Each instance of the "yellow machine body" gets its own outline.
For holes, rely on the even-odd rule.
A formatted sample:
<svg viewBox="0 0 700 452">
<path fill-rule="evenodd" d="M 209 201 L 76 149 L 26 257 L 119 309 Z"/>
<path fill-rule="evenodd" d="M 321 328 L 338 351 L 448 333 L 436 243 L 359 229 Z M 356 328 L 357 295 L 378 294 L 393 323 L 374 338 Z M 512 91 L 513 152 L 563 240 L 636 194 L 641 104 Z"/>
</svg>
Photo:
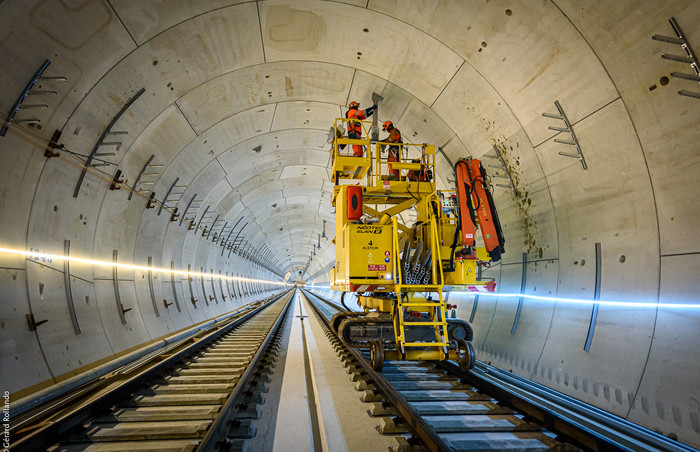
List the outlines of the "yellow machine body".
<svg viewBox="0 0 700 452">
<path fill-rule="evenodd" d="M 456 359 L 462 363 L 464 359 L 450 339 L 443 291 L 483 284 L 477 277 L 477 265 L 490 260 L 484 249 L 478 249 L 468 256 L 450 257 L 463 248 L 454 244 L 458 221 L 457 216 L 444 209 L 434 181 L 435 149 L 434 145 L 410 144 L 371 143 L 369 138 L 351 140 L 343 137 L 339 125 L 349 120 L 335 119 L 332 148 L 332 180 L 335 184 L 332 203 L 336 210 L 335 239 L 336 259 L 330 277 L 331 289 L 348 293 L 357 293 L 357 302 L 365 314 L 378 313 L 367 317 L 367 324 L 390 318 L 396 350 L 381 351 L 390 359 L 433 360 Z M 348 220 L 348 186 L 362 185 L 362 219 Z M 344 320 L 336 327 L 341 330 L 349 329 L 365 320 L 352 317 Z M 404 217 L 398 215 L 411 210 L 415 211 L 415 222 L 403 225 Z M 364 145 L 363 156 L 357 158 L 349 154 L 352 145 Z M 394 154 L 404 157 L 389 161 L 388 156 Z M 398 146 L 394 151 L 385 152 L 389 146 Z M 364 121 L 365 137 L 370 137 Z"/>
</svg>

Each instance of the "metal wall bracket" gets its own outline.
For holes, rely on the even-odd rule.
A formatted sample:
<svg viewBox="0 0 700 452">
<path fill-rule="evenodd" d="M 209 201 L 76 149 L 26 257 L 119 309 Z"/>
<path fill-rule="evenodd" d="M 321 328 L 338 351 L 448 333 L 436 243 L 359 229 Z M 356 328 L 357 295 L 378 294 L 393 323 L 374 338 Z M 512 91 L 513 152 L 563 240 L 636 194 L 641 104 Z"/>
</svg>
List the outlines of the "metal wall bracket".
<svg viewBox="0 0 700 452">
<path fill-rule="evenodd" d="M 499 173 L 491 174 L 490 177 L 508 179 L 509 184 L 502 184 L 496 183 L 495 186 L 503 188 L 507 188 L 511 189 L 515 198 L 517 198 L 518 194 L 510 172 L 506 165 L 504 160 L 497 146 L 493 143 L 493 149 L 496 155 L 484 154 L 483 157 L 490 159 L 495 160 L 497 164 L 487 164 L 487 167 L 492 168 L 505 173 L 505 175 Z"/>
<path fill-rule="evenodd" d="M 74 329 L 75 334 L 77 335 L 81 334 L 81 330 L 78 321 L 73 300 L 71 280 L 70 277 L 70 260 L 66 259 L 64 262 L 64 282 L 68 306 L 69 312 Z M 64 240 L 64 254 L 66 257 L 70 256 L 70 240 Z"/>
<path fill-rule="evenodd" d="M 103 146 L 117 146 L 117 150 L 120 148 L 121 142 L 106 142 L 105 138 L 128 134 L 128 132 L 122 131 L 112 131 L 112 128 L 121 117 L 136 100 L 145 92 L 145 88 L 142 88 L 127 102 L 112 120 L 105 129 L 90 153 L 86 160 L 85 165 L 79 177 L 73 196 L 77 198 L 83 182 L 87 169 L 96 155 L 99 148 Z"/>
<path fill-rule="evenodd" d="M 477 310 L 479 298 L 479 296 L 478 294 L 474 296 L 474 301 L 470 315 L 469 320 L 470 323 L 473 322 Z"/>
<path fill-rule="evenodd" d="M 159 169 L 163 168 L 163 165 L 157 164 L 152 163 L 154 159 L 155 155 L 153 153 L 149 158 L 144 165 L 136 179 L 134 184 L 132 188 L 133 191 L 129 193 L 128 200 L 131 200 L 135 191 L 140 193 L 147 192 L 151 192 L 151 189 L 139 188 L 137 187 L 142 186 L 149 186 L 153 187 L 155 185 L 155 181 L 151 180 L 143 180 L 144 177 L 159 176 L 159 173 L 146 173 L 150 169 Z"/>
<path fill-rule="evenodd" d="M 690 65 L 695 74 L 690 74 L 675 72 L 670 73 L 671 77 L 694 81 L 700 83 L 700 64 L 685 36 L 676 20 L 672 17 L 669 22 L 677 37 L 670 37 L 659 35 L 652 36 L 653 40 L 680 45 L 686 55 L 682 56 L 667 54 L 662 54 L 660 58 L 664 59 L 686 63 Z M 683 90 L 679 90 L 678 94 L 684 96 L 700 99 L 700 92 L 695 92 Z"/>
<path fill-rule="evenodd" d="M 204 296 L 204 300 L 206 305 L 209 306 L 209 301 L 211 301 L 211 297 L 209 295 L 209 299 L 208 301 L 208 296 L 206 292 L 204 281 L 204 268 L 200 266 L 200 279 L 202 291 Z"/>
<path fill-rule="evenodd" d="M 527 253 L 522 253 L 522 263 L 521 284 L 520 295 L 517 308 L 511 331 L 512 336 L 516 333 L 523 306 L 524 299 L 522 295 L 525 291 L 527 274 Z"/>
<path fill-rule="evenodd" d="M 560 155 L 579 159 L 584 170 L 587 170 L 587 165 L 579 142 L 574 132 L 573 127 L 560 104 L 558 100 L 555 100 L 555 105 L 559 113 L 557 114 L 543 113 L 542 116 L 563 121 L 566 127 L 549 126 L 548 129 L 554 131 L 568 133 L 570 136 L 571 140 L 564 140 L 556 138 L 554 140 L 555 142 L 572 146 L 576 149 L 576 154 L 563 152 L 559 152 Z"/>
<path fill-rule="evenodd" d="M 187 217 L 190 212 L 190 208 L 197 210 L 203 201 L 196 201 L 197 194 L 195 193 L 188 203 L 181 217 L 180 222 L 180 226 L 182 225 L 183 221 L 187 221 L 191 223 L 195 220 L 195 216 Z M 188 230 L 192 230 L 189 228 L 188 226 Z"/>
<path fill-rule="evenodd" d="M 239 278 L 234 281 L 235 282 L 234 287 L 237 293 L 237 298 L 242 298 L 242 292 Z M 237 278 L 241 276 L 237 275 L 236 275 Z"/>
<path fill-rule="evenodd" d="M 109 189 L 113 191 L 116 190 L 120 190 L 122 185 L 125 181 L 121 178 L 122 174 L 121 170 L 117 169 L 110 185 Z"/>
<path fill-rule="evenodd" d="M 55 150 L 58 149 L 63 149 L 64 145 L 58 143 L 62 134 L 62 132 L 58 129 L 54 131 L 54 132 L 44 153 L 44 157 L 51 158 L 60 156 L 60 153 Z"/>
<path fill-rule="evenodd" d="M 178 312 L 181 312 L 181 309 L 178 298 L 175 283 L 175 272 L 174 274 L 175 267 L 175 262 L 171 260 L 171 271 L 174 273 L 171 273 L 171 284 L 173 295 Z"/>
<path fill-rule="evenodd" d="M 127 312 L 131 310 L 131 308 L 125 310 L 121 302 L 119 287 L 118 270 L 116 265 L 113 268 L 113 283 L 114 287 L 115 299 L 119 314 L 120 320 L 123 325 L 127 323 L 127 321 L 124 315 Z M 114 249 L 113 252 L 113 261 L 115 264 L 118 262 L 118 250 Z"/>
<path fill-rule="evenodd" d="M 585 343 L 583 348 L 585 352 L 589 352 L 591 347 L 598 315 L 599 305 L 597 302 L 600 298 L 601 283 L 602 277 L 602 260 L 601 243 L 595 243 L 595 253 L 596 259 L 594 291 L 594 303 L 592 308 L 591 317 L 589 324 L 589 327 Z"/>
<path fill-rule="evenodd" d="M 20 119 L 15 119 L 15 116 L 22 110 L 48 109 L 48 105 L 44 104 L 24 104 L 24 101 L 30 96 L 53 96 L 57 95 L 57 91 L 53 90 L 31 91 L 38 82 L 43 81 L 65 82 L 67 77 L 61 76 L 43 76 L 44 72 L 51 63 L 47 58 L 34 74 L 21 93 L 15 102 L 7 115 L 7 122 L 0 127 L 0 137 L 5 136 L 8 129 L 13 123 L 23 123 L 35 125 L 41 122 L 38 118 Z"/>
<path fill-rule="evenodd" d="M 198 231 L 201 224 L 205 217 L 207 216 L 210 206 L 207 206 L 204 211 L 202 215 L 196 225 L 194 231 L 195 229 L 195 233 Z"/>
<path fill-rule="evenodd" d="M 175 304 L 173 303 L 168 303 L 167 299 L 163 299 L 163 302 L 166 309 L 168 309 L 169 306 Z"/>
<path fill-rule="evenodd" d="M 239 239 L 241 233 L 245 228 L 248 224 L 249 223 L 245 223 L 238 232 L 238 233 L 232 242 L 229 243 L 227 237 L 227 243 L 230 245 L 227 247 L 229 251 L 228 257 L 230 258 L 231 254 L 234 250 L 234 248 L 237 244 L 237 240 Z M 234 227 L 229 235 L 229 238 L 235 229 L 235 225 Z M 242 219 L 242 218 L 235 224 L 237 225 Z M 223 257 L 223 253 L 222 251 L 222 255 Z"/>
<path fill-rule="evenodd" d="M 212 289 L 212 291 L 214 295 L 212 298 L 210 295 L 210 300 L 214 300 L 218 305 L 218 300 L 216 294 L 214 283 L 214 274 L 213 269 L 210 270 L 211 274 L 210 281 Z M 222 294 L 223 296 L 223 292 L 222 290 Z"/>
<path fill-rule="evenodd" d="M 153 273 L 152 269 L 153 265 L 153 260 L 152 256 L 148 256 L 148 265 L 149 269 L 148 272 L 148 276 L 149 290 L 152 301 L 152 303 L 156 317 L 161 317 L 157 306 L 153 283 Z"/>
<path fill-rule="evenodd" d="M 223 237 L 224 228 L 221 229 L 221 246 L 222 248 L 221 253 L 222 257 L 224 255 L 224 251 L 228 249 L 230 250 L 232 245 L 229 242 L 229 240 L 233 234 L 233 232 L 241 221 L 243 221 L 243 216 L 236 221 L 236 222 L 231 229 L 226 237 L 225 241 Z"/>
<path fill-rule="evenodd" d="M 209 227 L 209 229 L 205 237 L 208 239 L 217 222 L 218 222 L 221 215 L 219 213 Z M 204 234 L 203 235 L 204 237 Z"/>
<path fill-rule="evenodd" d="M 188 264 L 188 274 L 187 278 L 189 290 L 191 298 L 191 302 L 195 308 L 196 310 L 196 304 L 198 301 L 194 296 L 192 285 L 191 266 L 192 265 Z"/>
<path fill-rule="evenodd" d="M 182 193 L 180 192 L 174 192 L 175 188 L 180 189 L 187 188 L 184 186 L 176 186 L 180 178 L 178 176 L 168 190 L 162 203 L 160 206 L 157 214 L 160 215 L 163 209 L 169 201 L 173 201 L 176 205 Z"/>
<path fill-rule="evenodd" d="M 224 289 L 222 274 L 221 270 L 219 270 L 219 278 L 220 288 L 222 295 L 223 302 L 225 303 L 227 298 L 225 294 Z M 228 290 L 228 285 L 227 287 L 227 292 Z M 230 294 L 229 292 L 229 296 L 230 298 Z"/>
<path fill-rule="evenodd" d="M 150 209 L 155 208 L 156 198 L 155 200 L 156 193 L 154 192 L 153 191 L 150 195 L 146 205 L 146 209 Z"/>
<path fill-rule="evenodd" d="M 29 329 L 29 331 L 34 331 L 38 328 L 37 327 L 49 321 L 47 319 L 39 321 L 35 321 L 35 319 L 33 313 L 29 313 L 31 314 L 26 314 L 26 318 Z"/>
<path fill-rule="evenodd" d="M 227 271 L 226 273 L 225 273 L 226 277 L 226 287 L 229 294 L 229 298 L 231 299 L 235 298 L 235 287 L 233 291 L 233 293 L 231 289 L 233 287 L 233 283 L 230 278 Z"/>
</svg>

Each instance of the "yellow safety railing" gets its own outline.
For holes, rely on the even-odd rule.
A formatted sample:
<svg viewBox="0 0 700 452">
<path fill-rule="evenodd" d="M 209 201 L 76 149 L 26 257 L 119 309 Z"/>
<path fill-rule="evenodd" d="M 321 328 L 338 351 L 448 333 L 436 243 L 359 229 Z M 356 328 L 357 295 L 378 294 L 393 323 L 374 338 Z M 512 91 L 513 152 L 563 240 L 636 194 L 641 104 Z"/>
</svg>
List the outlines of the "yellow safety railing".
<svg viewBox="0 0 700 452">
<path fill-rule="evenodd" d="M 369 185 L 380 186 L 387 180 L 409 182 L 434 182 L 435 166 L 435 153 L 434 145 L 430 145 L 410 143 L 398 143 L 376 142 L 374 152 L 375 158 L 373 180 Z M 389 171 L 389 165 L 395 171 L 399 172 L 398 178 L 394 179 Z M 397 161 L 390 161 L 392 151 Z"/>
<path fill-rule="evenodd" d="M 394 318 L 394 322 L 398 322 L 399 328 L 396 328 L 396 324 L 394 324 L 395 341 L 399 352 L 403 353 L 403 344 L 405 341 L 405 337 L 404 326 L 402 320 L 401 294 L 402 292 L 402 282 L 401 261 L 399 257 L 398 224 L 397 218 L 395 216 L 392 218 L 393 234 L 393 249 L 392 251 L 396 267 L 395 272 L 396 277 L 395 284 L 395 293 L 397 297 L 396 305 L 396 309 L 394 309 L 394 316 L 398 316 L 398 319 Z"/>
<path fill-rule="evenodd" d="M 366 152 L 370 153 L 370 139 L 369 132 L 372 126 L 372 121 L 362 121 L 357 119 L 343 118 L 335 118 L 334 123 L 334 138 L 332 146 L 333 158 L 334 158 L 338 155 L 352 156 L 352 145 L 360 145 L 367 146 Z M 363 134 L 360 139 L 350 139 L 347 132 L 349 123 L 358 124 L 362 127 Z M 340 154 L 340 146 L 345 144 L 344 154 Z"/>
<path fill-rule="evenodd" d="M 389 181 L 412 182 L 425 182 L 434 183 L 435 165 L 435 146 L 426 144 L 375 142 L 375 147 L 371 146 L 370 132 L 372 127 L 372 122 L 346 118 L 334 118 L 333 136 L 331 152 L 331 165 L 335 175 L 336 171 L 339 178 L 361 180 L 367 179 L 364 184 L 369 187 L 380 187 Z M 360 124 L 362 131 L 362 136 L 358 139 L 352 139 L 348 137 L 347 128 L 351 124 Z M 355 156 L 352 146 L 363 146 L 363 156 Z M 393 171 L 398 171 L 399 176 L 395 178 L 387 171 L 390 164 Z M 397 161 L 388 161 L 393 153 Z M 384 155 L 381 148 L 385 148 Z"/>
</svg>

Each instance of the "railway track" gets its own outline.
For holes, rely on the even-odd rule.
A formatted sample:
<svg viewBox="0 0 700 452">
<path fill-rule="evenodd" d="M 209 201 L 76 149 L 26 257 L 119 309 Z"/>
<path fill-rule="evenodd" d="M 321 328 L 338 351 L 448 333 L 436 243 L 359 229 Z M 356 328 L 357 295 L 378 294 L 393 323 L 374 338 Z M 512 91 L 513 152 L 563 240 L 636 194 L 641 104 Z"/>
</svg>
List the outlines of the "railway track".
<svg viewBox="0 0 700 452">
<path fill-rule="evenodd" d="M 293 293 L 291 292 L 253 304 L 229 321 L 211 328 L 142 362 L 126 366 L 98 382 L 88 385 L 89 390 L 79 388 L 80 397 L 68 393 L 63 406 L 54 406 L 51 415 L 42 418 L 29 412 L 15 429 L 12 451 L 48 450 L 53 452 L 74 451 L 172 451 L 213 450 L 224 451 L 245 449 L 244 439 L 252 436 L 251 420 L 260 417 L 256 404 L 263 402 L 260 394 L 269 378 L 261 370 L 275 353 Z M 44 406 L 34 411 L 47 411 Z"/>
<path fill-rule="evenodd" d="M 382 373 L 375 372 L 371 367 L 368 351 L 349 348 L 331 331 L 330 320 L 334 314 L 345 309 L 331 301 L 305 291 L 306 296 L 351 375 L 363 401 L 372 403 L 371 416 L 382 416 L 381 433 L 396 435 L 395 450 L 403 452 L 417 450 L 452 451 L 498 450 L 507 451 L 571 451 L 580 450 L 611 451 L 615 450 L 634 451 L 651 450 L 694 451 L 690 447 L 506 371 L 479 362 L 471 371 L 463 372 L 452 362 L 425 362 L 385 361 Z"/>
</svg>

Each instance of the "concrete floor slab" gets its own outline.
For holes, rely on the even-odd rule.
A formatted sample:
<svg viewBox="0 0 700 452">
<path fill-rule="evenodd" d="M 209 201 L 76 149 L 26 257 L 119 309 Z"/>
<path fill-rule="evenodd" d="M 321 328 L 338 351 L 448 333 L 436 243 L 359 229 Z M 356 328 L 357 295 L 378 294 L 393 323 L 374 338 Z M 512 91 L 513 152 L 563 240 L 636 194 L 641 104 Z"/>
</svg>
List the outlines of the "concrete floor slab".
<svg viewBox="0 0 700 452">
<path fill-rule="evenodd" d="M 306 380 L 304 368 L 304 354 L 301 322 L 295 317 L 299 311 L 299 298 L 296 296 L 291 307 L 294 318 L 291 324 L 290 337 L 287 349 L 287 355 L 282 372 L 284 376 L 280 392 L 280 399 L 277 407 L 278 415 L 276 420 L 272 450 L 278 452 L 312 450 L 311 433 L 308 406 L 308 398 L 306 388 Z"/>
<path fill-rule="evenodd" d="M 354 389 L 354 383 L 349 380 L 346 370 L 331 344 L 326 338 L 324 330 L 312 315 L 309 319 L 306 331 L 316 387 L 319 410 L 322 419 L 328 450 L 335 451 L 355 451 L 386 450 L 395 444 L 394 437 L 381 435 L 377 429 L 380 419 L 370 417 L 367 412 L 372 406 L 359 400 L 360 393 Z"/>
</svg>

